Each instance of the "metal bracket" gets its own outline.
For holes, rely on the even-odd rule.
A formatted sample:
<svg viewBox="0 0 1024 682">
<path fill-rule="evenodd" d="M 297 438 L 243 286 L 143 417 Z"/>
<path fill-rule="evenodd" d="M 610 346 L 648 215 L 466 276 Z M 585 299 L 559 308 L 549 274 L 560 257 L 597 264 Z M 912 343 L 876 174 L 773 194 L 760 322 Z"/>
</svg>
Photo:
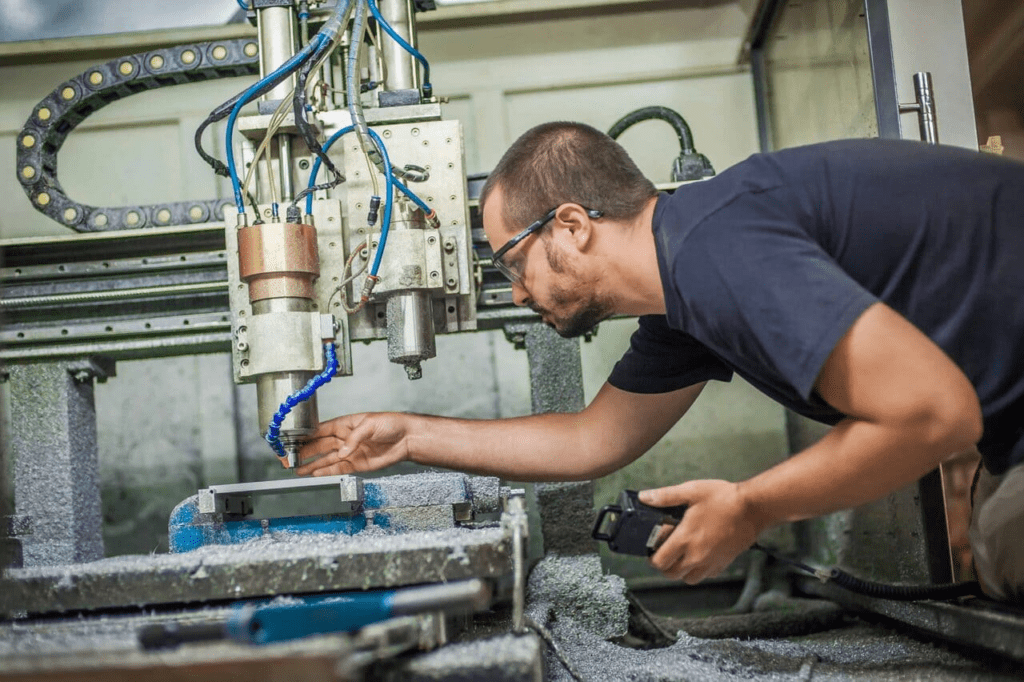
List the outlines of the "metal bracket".
<svg viewBox="0 0 1024 682">
<path fill-rule="evenodd" d="M 104 384 L 108 378 L 116 376 L 116 366 L 114 360 L 105 357 L 95 356 L 72 362 L 67 365 L 67 370 L 77 383 L 85 383 L 95 380 Z"/>
<path fill-rule="evenodd" d="M 363 480 L 353 475 L 341 475 L 339 482 L 339 488 L 341 504 L 341 508 L 340 513 L 354 515 L 362 512 L 363 508 L 364 494 Z"/>
</svg>

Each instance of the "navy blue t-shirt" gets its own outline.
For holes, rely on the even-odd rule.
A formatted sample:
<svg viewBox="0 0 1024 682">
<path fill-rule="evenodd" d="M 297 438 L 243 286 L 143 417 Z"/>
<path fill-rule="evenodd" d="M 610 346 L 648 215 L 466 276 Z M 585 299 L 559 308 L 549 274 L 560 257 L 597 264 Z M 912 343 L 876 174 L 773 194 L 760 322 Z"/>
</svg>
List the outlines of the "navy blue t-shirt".
<svg viewBox="0 0 1024 682">
<path fill-rule="evenodd" d="M 734 372 L 777 401 L 799 413 L 829 424 L 844 418 L 818 396 L 813 385 L 831 351 L 865 309 L 880 300 L 902 314 L 946 352 L 973 382 L 982 406 L 985 432 L 979 446 L 989 470 L 997 474 L 1024 460 L 1024 164 L 958 148 L 903 141 L 871 139 L 833 142 L 755 155 L 707 181 L 685 185 L 659 198 L 652 222 L 667 314 L 642 317 L 629 349 L 615 367 L 608 381 L 622 390 L 640 393 L 666 392 L 710 379 L 729 380 Z"/>
</svg>

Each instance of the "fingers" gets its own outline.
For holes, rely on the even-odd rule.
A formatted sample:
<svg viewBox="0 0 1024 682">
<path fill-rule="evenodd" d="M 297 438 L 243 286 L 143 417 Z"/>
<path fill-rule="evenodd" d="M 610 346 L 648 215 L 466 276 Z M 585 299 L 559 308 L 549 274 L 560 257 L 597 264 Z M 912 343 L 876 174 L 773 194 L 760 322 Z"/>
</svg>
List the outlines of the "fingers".
<svg viewBox="0 0 1024 682">
<path fill-rule="evenodd" d="M 672 506 L 683 504 L 693 504 L 700 495 L 703 481 L 689 481 L 681 484 L 655 489 L 643 490 L 638 493 L 640 501 L 651 506 L 659 507 Z"/>
<path fill-rule="evenodd" d="M 299 461 L 304 462 L 307 460 L 315 459 L 329 453 L 338 451 L 344 444 L 345 441 L 334 436 L 328 436 L 308 441 L 302 445 L 299 451 Z"/>
<path fill-rule="evenodd" d="M 374 469 L 372 452 L 369 447 L 373 440 L 374 434 L 373 420 L 365 418 L 369 415 L 350 415 L 321 424 L 313 439 L 304 444 L 299 453 L 300 462 L 307 462 L 295 470 L 297 474 L 318 476 L 339 475 Z"/>
<path fill-rule="evenodd" d="M 691 585 L 699 583 L 706 578 L 718 575 L 724 568 L 713 561 L 712 557 L 700 554 L 698 551 L 680 552 L 678 548 L 671 548 L 665 554 L 657 553 L 651 559 L 651 563 L 667 578 L 671 580 L 680 580 Z"/>
</svg>

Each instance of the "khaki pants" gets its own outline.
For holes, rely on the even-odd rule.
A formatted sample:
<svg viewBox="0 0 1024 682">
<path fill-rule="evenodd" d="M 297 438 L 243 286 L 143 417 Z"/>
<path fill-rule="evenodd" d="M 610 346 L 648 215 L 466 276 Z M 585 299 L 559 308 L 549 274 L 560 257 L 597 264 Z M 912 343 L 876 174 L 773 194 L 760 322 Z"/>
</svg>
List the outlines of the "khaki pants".
<svg viewBox="0 0 1024 682">
<path fill-rule="evenodd" d="M 973 509 L 969 535 L 977 576 L 984 592 L 993 599 L 1024 604 L 1024 463 L 1012 468 L 1002 475 L 993 477 L 982 465 L 974 493 Z"/>
</svg>

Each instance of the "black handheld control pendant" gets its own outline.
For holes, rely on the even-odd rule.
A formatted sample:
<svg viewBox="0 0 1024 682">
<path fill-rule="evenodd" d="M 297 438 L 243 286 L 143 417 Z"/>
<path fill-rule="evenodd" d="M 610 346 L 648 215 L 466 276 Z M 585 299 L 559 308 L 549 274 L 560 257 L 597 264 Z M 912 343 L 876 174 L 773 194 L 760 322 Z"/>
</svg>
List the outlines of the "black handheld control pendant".
<svg viewBox="0 0 1024 682">
<path fill-rule="evenodd" d="M 642 556 L 651 556 L 668 534 L 669 530 L 680 522 L 687 507 L 683 505 L 668 507 L 652 507 L 641 502 L 636 491 L 625 490 L 619 495 L 618 505 L 606 505 L 598 513 L 592 533 L 593 540 L 606 541 L 611 550 L 618 553 Z"/>
</svg>

